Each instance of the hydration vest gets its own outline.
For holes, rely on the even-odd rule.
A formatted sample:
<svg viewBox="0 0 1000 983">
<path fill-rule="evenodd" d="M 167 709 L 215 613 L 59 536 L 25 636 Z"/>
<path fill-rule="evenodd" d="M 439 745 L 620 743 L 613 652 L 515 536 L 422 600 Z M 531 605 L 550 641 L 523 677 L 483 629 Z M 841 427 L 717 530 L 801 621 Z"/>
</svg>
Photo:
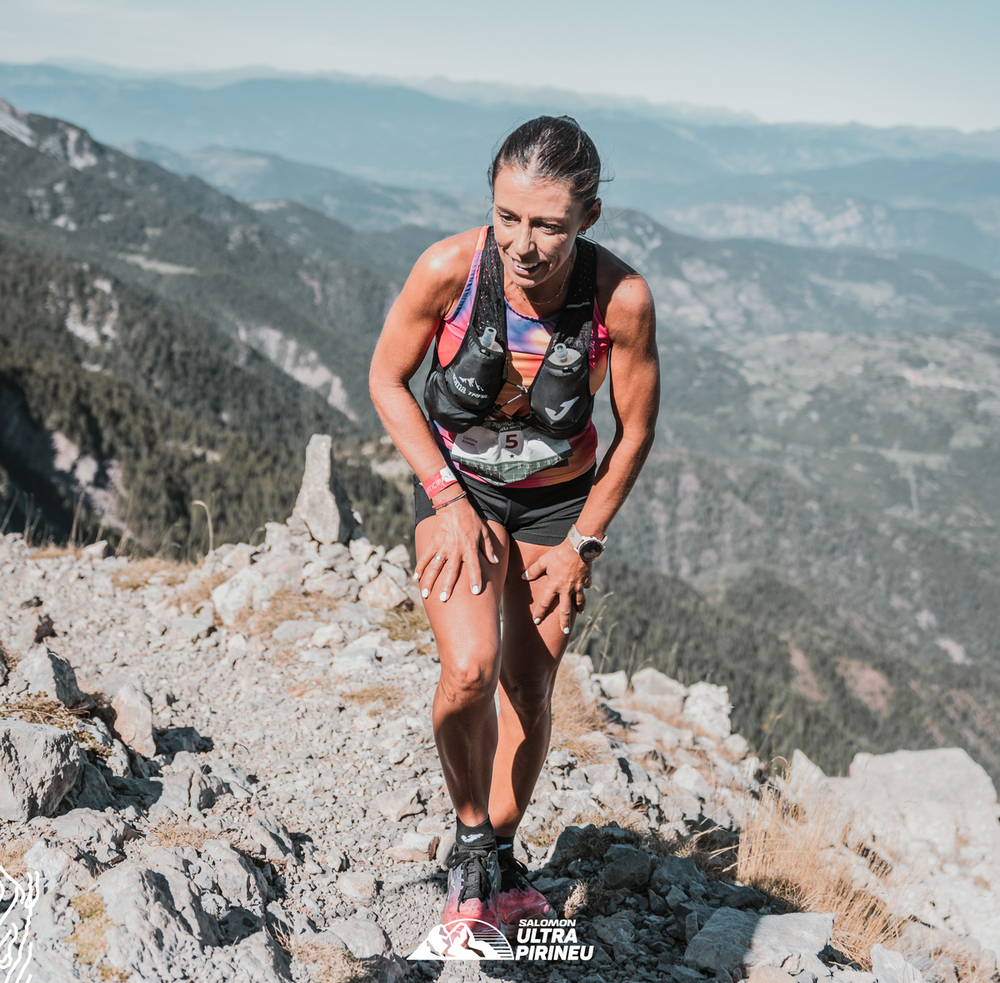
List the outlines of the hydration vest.
<svg viewBox="0 0 1000 983">
<path fill-rule="evenodd" d="M 483 424 L 488 416 L 502 408 L 495 402 L 507 380 L 509 359 L 503 268 L 492 226 L 487 231 L 471 319 L 457 353 L 446 367 L 440 364 L 436 344 L 424 391 L 424 403 L 430 418 L 455 434 Z M 576 242 L 577 254 L 567 297 L 539 369 L 527 390 L 529 414 L 516 420 L 546 435 L 564 439 L 580 434 L 590 422 L 594 399 L 590 389 L 589 355 L 596 288 L 596 246 L 580 237 Z"/>
</svg>

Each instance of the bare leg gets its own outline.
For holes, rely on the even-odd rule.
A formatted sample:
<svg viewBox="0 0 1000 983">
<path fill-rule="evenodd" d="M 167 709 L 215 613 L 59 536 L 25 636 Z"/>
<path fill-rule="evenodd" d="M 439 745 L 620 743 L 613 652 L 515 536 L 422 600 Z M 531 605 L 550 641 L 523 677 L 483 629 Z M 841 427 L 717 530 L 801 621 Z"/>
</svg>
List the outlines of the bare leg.
<svg viewBox="0 0 1000 983">
<path fill-rule="evenodd" d="M 484 589 L 479 595 L 473 595 L 463 571 L 449 600 L 441 603 L 434 594 L 423 601 L 437 644 L 442 668 L 433 703 L 433 729 L 444 776 L 458 817 L 468 825 L 478 825 L 488 817 L 491 779 L 497 740 L 497 719 L 494 709 L 494 697 L 500 670 L 500 603 L 507 566 L 508 536 L 499 523 L 489 523 L 499 564 L 483 561 Z M 435 519 L 426 519 L 416 527 L 416 546 L 419 554 L 430 537 Z"/>
<path fill-rule="evenodd" d="M 489 814 L 497 835 L 513 835 L 527 807 L 548 751 L 551 728 L 550 704 L 557 670 L 569 639 L 560 626 L 557 606 L 553 607 L 539 626 L 533 623 L 529 609 L 535 596 L 543 591 L 544 580 L 528 583 L 521 579 L 522 572 L 552 547 L 511 541 L 506 580 L 503 595 L 503 630 L 497 748 L 493 764 L 492 784 L 489 795 Z"/>
</svg>

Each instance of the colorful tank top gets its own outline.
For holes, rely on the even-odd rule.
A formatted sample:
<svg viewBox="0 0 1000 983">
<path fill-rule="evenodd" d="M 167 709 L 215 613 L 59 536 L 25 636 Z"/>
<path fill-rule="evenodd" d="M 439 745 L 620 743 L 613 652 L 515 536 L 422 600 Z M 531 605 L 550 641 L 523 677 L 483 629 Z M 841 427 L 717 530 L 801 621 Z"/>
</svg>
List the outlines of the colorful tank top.
<svg viewBox="0 0 1000 983">
<path fill-rule="evenodd" d="M 559 314 L 542 319 L 522 315 L 506 302 L 508 346 L 510 353 L 508 380 L 496 401 L 501 408 L 492 419 L 514 421 L 528 414 L 528 398 L 517 386 L 529 387 L 548 348 Z M 495 482 L 513 488 L 541 487 L 568 481 L 587 472 L 595 464 L 598 442 L 596 429 L 592 420 L 583 432 L 567 440 L 541 438 L 545 445 L 539 453 L 549 453 L 555 463 L 520 480 Z M 487 229 L 481 231 L 467 282 L 455 310 L 443 320 L 437 334 L 438 357 L 442 365 L 447 365 L 456 354 L 470 323 Z M 610 339 L 595 298 L 589 358 L 591 392 L 596 393 L 606 377 Z M 463 445 L 472 443 L 468 435 L 453 434 L 434 422 L 435 428 L 455 467 L 470 477 L 486 481 L 469 466 L 463 466 Z"/>
</svg>

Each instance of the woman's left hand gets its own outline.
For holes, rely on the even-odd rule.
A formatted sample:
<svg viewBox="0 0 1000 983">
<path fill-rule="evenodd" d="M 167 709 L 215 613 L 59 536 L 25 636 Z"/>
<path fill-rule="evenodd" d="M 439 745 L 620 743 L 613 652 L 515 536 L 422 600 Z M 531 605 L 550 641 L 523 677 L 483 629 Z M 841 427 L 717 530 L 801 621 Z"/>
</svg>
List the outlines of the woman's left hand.
<svg viewBox="0 0 1000 983">
<path fill-rule="evenodd" d="M 525 580 L 534 581 L 544 577 L 545 581 L 540 587 L 537 599 L 531 606 L 531 615 L 536 625 L 541 622 L 558 598 L 560 624 L 565 634 L 570 634 L 573 609 L 581 613 L 585 607 L 584 589 L 591 586 L 591 574 L 590 565 L 579 557 L 567 541 L 562 541 L 529 566 L 522 575 Z"/>
</svg>

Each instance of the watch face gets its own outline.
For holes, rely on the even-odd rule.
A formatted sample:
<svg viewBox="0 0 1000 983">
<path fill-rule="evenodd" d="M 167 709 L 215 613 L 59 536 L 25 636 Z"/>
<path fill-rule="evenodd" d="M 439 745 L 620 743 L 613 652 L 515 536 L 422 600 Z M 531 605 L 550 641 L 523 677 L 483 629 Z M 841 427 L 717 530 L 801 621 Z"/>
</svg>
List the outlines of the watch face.
<svg viewBox="0 0 1000 983">
<path fill-rule="evenodd" d="M 582 543 L 579 550 L 579 555 L 584 561 L 589 562 L 601 556 L 604 550 L 604 546 L 599 541 L 593 540 L 589 540 Z"/>
</svg>

